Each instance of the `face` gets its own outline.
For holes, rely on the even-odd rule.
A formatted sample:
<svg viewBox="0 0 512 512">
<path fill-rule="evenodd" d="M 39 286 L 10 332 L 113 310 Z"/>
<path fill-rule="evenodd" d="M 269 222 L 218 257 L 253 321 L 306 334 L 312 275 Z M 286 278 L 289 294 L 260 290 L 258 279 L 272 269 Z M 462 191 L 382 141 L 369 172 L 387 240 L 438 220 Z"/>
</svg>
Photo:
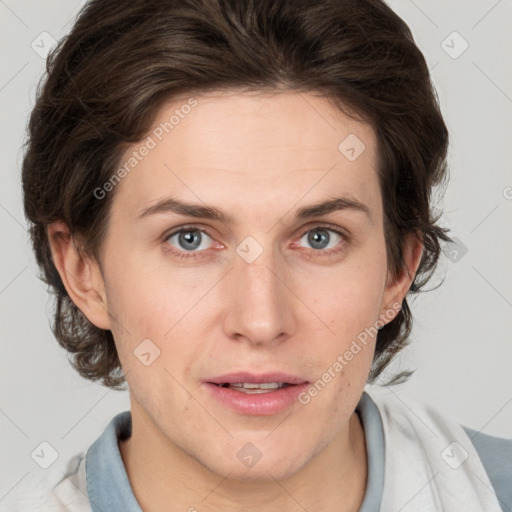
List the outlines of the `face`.
<svg viewBox="0 0 512 512">
<path fill-rule="evenodd" d="M 132 399 L 132 413 L 154 438 L 185 453 L 213 472 L 238 478 L 282 478 L 295 474 L 335 439 L 347 433 L 349 421 L 365 385 L 374 352 L 374 337 L 367 335 L 365 343 L 354 341 L 386 314 L 385 324 L 394 316 L 392 291 L 387 274 L 382 201 L 378 183 L 376 137 L 371 128 L 342 114 L 326 100 L 310 94 L 284 93 L 274 94 L 229 92 L 175 100 L 163 108 L 150 134 L 126 151 L 123 161 L 129 170 L 117 186 L 101 257 L 102 278 L 112 330 Z M 240 389 L 236 382 L 267 383 L 267 389 Z M 294 384 L 276 390 L 271 382 Z M 249 457 L 262 457 L 249 470 Z M 330 202 L 330 208 L 312 208 Z"/>
</svg>

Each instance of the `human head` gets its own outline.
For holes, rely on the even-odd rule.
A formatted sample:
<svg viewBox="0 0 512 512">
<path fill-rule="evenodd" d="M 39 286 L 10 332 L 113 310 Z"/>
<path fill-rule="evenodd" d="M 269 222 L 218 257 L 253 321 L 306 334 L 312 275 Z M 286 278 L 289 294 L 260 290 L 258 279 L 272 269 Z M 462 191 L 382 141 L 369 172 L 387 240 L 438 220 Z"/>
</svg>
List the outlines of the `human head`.
<svg viewBox="0 0 512 512">
<path fill-rule="evenodd" d="M 369 124 L 377 135 L 380 185 L 383 202 L 387 260 L 390 273 L 396 274 L 403 270 L 402 242 L 407 234 L 416 233 L 423 240 L 424 252 L 409 293 L 417 293 L 434 271 L 440 252 L 439 240 L 447 240 L 446 232 L 437 226 L 430 203 L 433 187 L 441 183 L 446 173 L 445 159 L 448 137 L 424 59 L 404 22 L 382 1 L 265 1 L 244 3 L 229 1 L 135 1 L 127 3 L 105 0 L 87 3 L 69 36 L 63 40 L 48 59 L 48 76 L 39 93 L 29 126 L 29 138 L 23 166 L 24 202 L 38 264 L 56 299 L 54 330 L 57 340 L 74 356 L 74 365 L 83 377 L 114 387 L 124 382 L 112 333 L 93 325 L 70 299 L 53 262 L 48 239 L 48 226 L 57 221 L 65 221 L 84 254 L 99 257 L 117 187 L 98 200 L 98 193 L 120 167 L 125 149 L 147 136 L 162 107 L 174 97 L 226 90 L 288 90 L 318 93 L 348 114 Z M 379 330 L 370 380 L 376 379 L 394 356 L 405 344 L 413 322 L 406 298 L 397 317 Z"/>
</svg>

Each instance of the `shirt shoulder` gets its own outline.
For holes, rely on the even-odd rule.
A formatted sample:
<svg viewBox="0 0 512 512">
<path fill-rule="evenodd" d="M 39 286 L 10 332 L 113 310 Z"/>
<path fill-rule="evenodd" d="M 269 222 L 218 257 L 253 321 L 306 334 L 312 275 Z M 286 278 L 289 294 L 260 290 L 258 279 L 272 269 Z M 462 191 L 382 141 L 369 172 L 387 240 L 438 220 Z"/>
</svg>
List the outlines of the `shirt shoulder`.
<svg viewBox="0 0 512 512">
<path fill-rule="evenodd" d="M 498 437 L 482 433 L 463 425 L 463 428 L 473 444 L 479 456 L 492 484 L 499 501 L 500 505 L 504 511 L 508 511 L 512 510 L 512 439 Z"/>
<path fill-rule="evenodd" d="M 86 487 L 85 452 L 80 452 L 69 459 L 65 465 L 59 465 L 48 468 L 43 475 L 29 473 L 13 491 L 13 502 L 8 511 L 21 512 L 90 512 L 90 507 Z"/>
<path fill-rule="evenodd" d="M 504 510 L 511 511 L 509 492 L 505 488 L 511 488 L 510 469 L 510 440 L 481 435 L 480 440 L 469 431 L 452 416 L 441 409 L 403 392 L 399 395 L 392 389 L 371 388 L 371 393 L 382 419 L 385 442 L 385 459 L 387 479 L 381 503 L 385 509 L 399 508 L 406 502 L 411 510 L 425 510 L 425 503 L 433 505 L 435 510 L 477 510 L 499 512 Z M 419 485 L 425 478 L 433 483 L 423 487 L 423 492 L 415 495 L 414 500 L 410 498 L 408 489 Z M 508 448 L 494 461 L 492 454 L 504 446 Z M 429 477 L 436 471 L 440 476 L 434 479 Z M 410 467 L 415 466 L 415 471 L 411 472 Z M 460 467 L 460 471 L 452 471 Z"/>
</svg>

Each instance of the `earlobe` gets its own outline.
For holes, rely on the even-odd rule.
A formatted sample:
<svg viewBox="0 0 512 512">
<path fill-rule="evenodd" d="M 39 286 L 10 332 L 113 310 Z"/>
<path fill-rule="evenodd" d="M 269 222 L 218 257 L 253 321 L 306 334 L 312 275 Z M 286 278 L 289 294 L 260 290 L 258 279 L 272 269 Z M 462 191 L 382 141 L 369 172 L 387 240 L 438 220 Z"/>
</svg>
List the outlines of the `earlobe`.
<svg viewBox="0 0 512 512">
<path fill-rule="evenodd" d="M 104 286 L 103 278 L 98 264 L 93 258 L 83 255 L 71 236 L 68 226 L 62 220 L 48 226 L 48 235 L 53 261 L 70 298 L 74 303 L 93 324 L 102 329 L 109 330 L 111 326 Z"/>
</svg>

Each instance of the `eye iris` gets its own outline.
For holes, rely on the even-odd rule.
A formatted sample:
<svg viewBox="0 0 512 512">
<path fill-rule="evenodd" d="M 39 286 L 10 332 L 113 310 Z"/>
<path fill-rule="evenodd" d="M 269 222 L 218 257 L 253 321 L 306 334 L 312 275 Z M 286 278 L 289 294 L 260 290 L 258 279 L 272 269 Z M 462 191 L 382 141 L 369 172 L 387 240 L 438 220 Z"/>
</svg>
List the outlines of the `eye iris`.
<svg viewBox="0 0 512 512">
<path fill-rule="evenodd" d="M 316 230 L 310 232 L 308 236 L 308 242 L 313 248 L 317 249 L 321 249 L 328 245 L 330 238 L 330 236 L 327 230 Z M 324 244 L 326 245 L 321 245 Z"/>
<path fill-rule="evenodd" d="M 200 238 L 200 233 L 197 231 L 186 231 L 179 234 L 179 245 L 185 249 L 190 250 L 195 249 L 200 246 L 201 241 Z"/>
</svg>

